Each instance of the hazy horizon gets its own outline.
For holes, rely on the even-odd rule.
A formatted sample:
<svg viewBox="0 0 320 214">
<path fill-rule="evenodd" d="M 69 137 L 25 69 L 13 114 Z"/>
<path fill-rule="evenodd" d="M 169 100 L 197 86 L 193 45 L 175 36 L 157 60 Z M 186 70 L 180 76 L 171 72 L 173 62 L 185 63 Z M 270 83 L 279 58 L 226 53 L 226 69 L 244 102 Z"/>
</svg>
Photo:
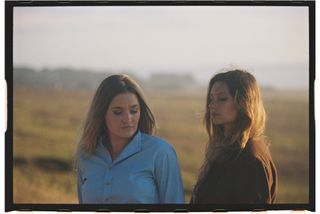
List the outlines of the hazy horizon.
<svg viewBox="0 0 320 214">
<path fill-rule="evenodd" d="M 192 74 L 200 83 L 206 83 L 213 74 L 225 68 L 238 68 L 245 69 L 255 75 L 260 85 L 282 88 L 296 88 L 309 89 L 309 54 L 308 7 L 270 6 L 259 7 L 251 6 L 165 6 L 149 7 L 137 6 L 132 7 L 122 6 L 100 6 L 97 7 L 14 7 L 14 32 L 13 36 L 14 66 L 29 66 L 36 69 L 66 67 L 77 69 L 128 71 L 145 78 L 156 72 L 183 74 Z"/>
<path fill-rule="evenodd" d="M 144 74 L 130 70 L 110 70 L 106 69 L 102 70 L 96 70 L 88 68 L 84 69 L 77 69 L 70 67 L 48 67 L 37 69 L 33 67 L 27 66 L 16 66 L 16 68 L 24 68 L 31 69 L 37 72 L 46 71 L 54 72 L 56 70 L 70 70 L 76 72 L 100 73 L 113 74 L 117 74 L 121 73 L 126 74 L 133 75 L 139 79 L 137 80 L 149 81 L 152 79 L 152 75 L 157 75 L 161 74 L 166 75 L 179 75 L 183 76 L 186 75 L 190 76 L 194 79 L 196 84 L 200 87 L 207 87 L 209 79 L 217 73 L 221 72 L 225 72 L 227 70 L 207 71 L 207 75 L 197 74 L 191 72 L 179 73 L 174 73 L 167 71 L 157 71 Z M 262 71 L 254 72 L 250 71 L 256 78 L 260 87 L 271 89 L 282 90 L 309 90 L 309 87 L 302 82 L 289 82 L 289 84 L 285 84 L 273 81 L 273 75 L 278 77 L 275 78 L 279 78 L 279 75 L 272 71 L 268 72 L 270 78 L 264 79 L 265 75 Z M 297 72 L 294 74 L 302 78 L 306 78 L 301 72 Z M 285 72 L 281 72 L 282 75 L 289 75 Z M 290 74 L 291 76 L 293 72 L 291 70 Z M 229 68 L 234 68 L 233 66 Z"/>
</svg>

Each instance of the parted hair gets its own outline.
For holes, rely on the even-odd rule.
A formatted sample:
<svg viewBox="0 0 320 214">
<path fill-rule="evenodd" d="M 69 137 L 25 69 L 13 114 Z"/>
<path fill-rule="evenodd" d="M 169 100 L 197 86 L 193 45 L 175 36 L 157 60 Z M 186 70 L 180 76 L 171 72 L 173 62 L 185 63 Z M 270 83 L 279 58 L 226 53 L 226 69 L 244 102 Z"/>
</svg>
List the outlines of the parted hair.
<svg viewBox="0 0 320 214">
<path fill-rule="evenodd" d="M 93 98 L 87 114 L 82 126 L 80 137 L 78 141 L 78 148 L 77 152 L 83 152 L 86 154 L 91 155 L 95 151 L 97 144 L 98 139 L 101 135 L 105 135 L 108 139 L 108 134 L 106 130 L 105 120 L 105 116 L 111 102 L 116 95 L 124 93 L 131 93 L 135 94 L 138 100 L 140 107 L 140 117 L 138 125 L 138 130 L 144 133 L 150 134 L 154 134 L 155 124 L 155 119 L 151 111 L 146 102 L 146 99 L 142 90 L 138 83 L 129 76 L 124 74 L 118 74 L 116 75 L 112 75 L 104 79 L 101 83 L 97 89 Z"/>
</svg>

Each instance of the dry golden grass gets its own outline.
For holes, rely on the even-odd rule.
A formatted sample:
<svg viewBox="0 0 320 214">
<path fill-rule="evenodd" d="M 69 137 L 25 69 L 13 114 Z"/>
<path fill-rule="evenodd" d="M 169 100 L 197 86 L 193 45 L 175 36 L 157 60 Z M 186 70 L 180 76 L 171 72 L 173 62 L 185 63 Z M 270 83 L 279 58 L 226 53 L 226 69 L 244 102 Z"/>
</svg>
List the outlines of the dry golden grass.
<svg viewBox="0 0 320 214">
<path fill-rule="evenodd" d="M 53 204 L 58 203 L 77 203 L 75 172 L 72 169 L 76 141 L 80 124 L 91 101 L 92 92 L 70 91 L 51 91 L 14 88 L 13 120 L 14 178 L 14 203 L 34 203 L 38 204 L 45 203 Z M 308 203 L 309 138 L 308 99 L 305 94 L 288 93 L 264 93 L 265 104 L 268 115 L 267 130 L 266 134 L 271 142 L 272 153 L 279 172 L 279 181 L 278 203 Z M 148 100 L 158 122 L 158 135 L 172 144 L 176 150 L 181 168 L 187 203 L 189 201 L 190 195 L 203 159 L 207 138 L 202 121 L 204 106 L 204 95 L 190 94 L 158 94 L 148 94 Z"/>
</svg>

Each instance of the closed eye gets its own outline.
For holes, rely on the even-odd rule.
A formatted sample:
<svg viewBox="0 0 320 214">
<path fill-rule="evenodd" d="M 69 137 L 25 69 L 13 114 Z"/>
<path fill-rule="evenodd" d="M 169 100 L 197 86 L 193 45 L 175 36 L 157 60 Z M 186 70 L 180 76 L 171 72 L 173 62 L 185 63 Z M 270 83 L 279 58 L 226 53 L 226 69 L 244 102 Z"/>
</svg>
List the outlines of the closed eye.
<svg viewBox="0 0 320 214">
<path fill-rule="evenodd" d="M 229 98 L 226 97 L 221 98 L 217 99 L 222 102 L 227 100 Z"/>
<path fill-rule="evenodd" d="M 224 97 L 220 98 L 216 98 L 218 99 L 210 98 L 209 99 L 209 103 L 213 102 L 211 101 L 216 102 L 224 102 L 228 100 L 228 97 Z"/>
<path fill-rule="evenodd" d="M 140 110 L 139 105 L 133 105 L 135 106 L 131 106 L 130 111 L 131 114 L 135 114 L 139 112 Z"/>
<path fill-rule="evenodd" d="M 131 114 L 135 114 L 138 113 L 138 110 L 131 110 L 130 112 Z"/>
<path fill-rule="evenodd" d="M 122 111 L 113 111 L 113 114 L 118 115 L 116 116 L 121 115 Z"/>
</svg>

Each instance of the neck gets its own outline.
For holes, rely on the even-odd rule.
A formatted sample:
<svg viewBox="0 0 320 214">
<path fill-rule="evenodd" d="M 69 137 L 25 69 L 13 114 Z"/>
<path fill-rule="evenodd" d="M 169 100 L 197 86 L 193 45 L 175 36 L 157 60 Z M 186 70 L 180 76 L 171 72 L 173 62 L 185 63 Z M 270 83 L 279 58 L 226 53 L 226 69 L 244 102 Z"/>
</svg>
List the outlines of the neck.
<svg viewBox="0 0 320 214">
<path fill-rule="evenodd" d="M 122 138 L 111 138 L 110 136 L 110 139 L 111 147 L 109 151 L 111 155 L 112 160 L 115 160 L 120 154 L 124 149 L 128 143 L 129 143 L 130 139 Z"/>
<path fill-rule="evenodd" d="M 225 137 L 229 135 L 230 131 L 230 127 L 228 126 L 224 126 L 224 130 L 223 128 L 224 135 Z"/>
</svg>

